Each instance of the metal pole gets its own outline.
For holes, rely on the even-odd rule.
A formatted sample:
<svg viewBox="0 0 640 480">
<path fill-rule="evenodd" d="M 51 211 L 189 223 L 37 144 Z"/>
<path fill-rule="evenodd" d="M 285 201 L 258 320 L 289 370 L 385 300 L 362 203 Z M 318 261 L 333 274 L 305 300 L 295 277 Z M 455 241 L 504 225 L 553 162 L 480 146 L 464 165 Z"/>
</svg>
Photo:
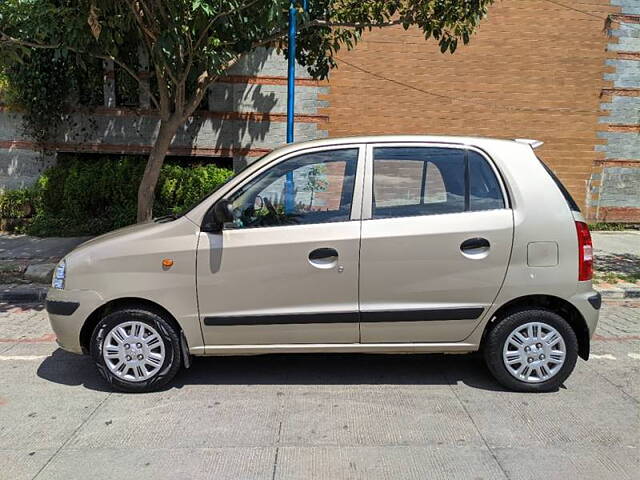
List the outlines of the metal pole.
<svg viewBox="0 0 640 480">
<path fill-rule="evenodd" d="M 288 47 L 288 75 L 287 84 L 288 88 L 287 93 L 287 127 L 286 140 L 288 144 L 294 142 L 294 125 L 295 103 L 295 88 L 296 46 L 297 24 L 297 17 L 296 0 L 290 1 L 289 18 Z M 308 6 L 308 0 L 302 0 L 302 7 L 306 13 Z"/>
<path fill-rule="evenodd" d="M 290 3 L 289 16 L 288 49 L 288 80 L 287 103 L 287 143 L 292 143 L 294 140 L 294 120 L 295 98 L 295 67 L 296 45 L 297 17 L 297 10 L 293 1 Z"/>
<path fill-rule="evenodd" d="M 294 142 L 294 124 L 295 102 L 295 80 L 297 17 L 297 10 L 295 7 L 295 1 L 290 1 L 289 18 L 288 47 L 288 80 L 287 84 L 288 88 L 287 93 L 287 125 L 286 140 L 288 144 Z M 285 214 L 289 214 L 294 213 L 295 207 L 295 189 L 293 171 L 287 171 L 286 176 L 284 190 L 284 206 Z M 306 12 L 307 4 L 307 0 L 303 0 L 303 7 Z"/>
</svg>

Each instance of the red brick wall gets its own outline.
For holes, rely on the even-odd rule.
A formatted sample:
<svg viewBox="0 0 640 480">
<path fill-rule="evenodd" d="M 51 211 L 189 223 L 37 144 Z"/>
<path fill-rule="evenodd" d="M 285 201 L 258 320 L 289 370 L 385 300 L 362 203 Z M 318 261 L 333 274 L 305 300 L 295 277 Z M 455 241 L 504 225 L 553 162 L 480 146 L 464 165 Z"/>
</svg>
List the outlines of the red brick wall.
<svg viewBox="0 0 640 480">
<path fill-rule="evenodd" d="M 496 2 L 469 45 L 460 47 L 453 55 L 441 54 L 434 40 L 425 41 L 419 31 L 391 28 L 369 32 L 354 51 L 339 53 L 339 67 L 331 73 L 329 93 L 323 97 L 330 103 L 324 111 L 329 117 L 327 128 L 331 136 L 362 134 L 436 134 L 475 135 L 508 138 L 536 138 L 546 142 L 538 153 L 552 167 L 580 204 L 584 206 L 587 183 L 596 154 L 593 147 L 603 141 L 597 138 L 600 95 L 604 82 L 607 36 L 603 33 L 604 19 L 613 9 L 607 0 L 564 0 L 566 4 L 593 14 L 596 18 L 541 0 L 512 0 Z"/>
</svg>

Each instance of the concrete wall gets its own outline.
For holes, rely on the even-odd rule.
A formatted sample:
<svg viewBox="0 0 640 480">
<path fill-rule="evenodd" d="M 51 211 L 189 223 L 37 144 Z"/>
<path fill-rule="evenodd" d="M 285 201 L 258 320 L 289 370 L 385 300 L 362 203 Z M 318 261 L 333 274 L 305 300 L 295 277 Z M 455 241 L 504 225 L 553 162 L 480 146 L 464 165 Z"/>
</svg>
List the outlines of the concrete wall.
<svg viewBox="0 0 640 480">
<path fill-rule="evenodd" d="M 619 7 L 615 13 L 607 49 L 609 57 L 605 60 L 606 70 L 604 76 L 607 83 L 602 92 L 601 110 L 603 114 L 599 119 L 601 129 L 597 136 L 603 141 L 595 147 L 598 154 L 590 179 L 587 201 L 590 218 L 601 221 L 640 222 L 640 2 L 636 0 L 611 0 L 612 5 Z"/>
<path fill-rule="evenodd" d="M 286 60 L 272 51 L 261 49 L 238 64 L 229 72 L 229 76 L 212 88 L 208 99 L 209 110 L 199 111 L 178 133 L 171 146 L 170 154 L 181 155 L 233 157 L 236 164 L 240 166 L 285 143 L 286 137 Z M 143 154 L 148 152 L 159 125 L 158 117 L 150 111 L 112 107 L 101 107 L 89 113 L 72 114 L 58 138 L 53 139 L 46 147 L 59 152 L 90 152 Z M 0 108 L 0 189 L 16 188 L 33 183 L 41 171 L 54 161 L 51 157 L 43 158 L 36 146 L 23 132 L 21 114 Z M 298 66 L 296 91 L 297 109 L 295 132 L 296 141 L 326 137 L 326 117 L 317 111 L 327 103 L 319 99 L 319 95 L 327 92 L 326 86 L 308 78 L 307 72 Z M 114 104 L 107 97 L 106 104 Z"/>
</svg>

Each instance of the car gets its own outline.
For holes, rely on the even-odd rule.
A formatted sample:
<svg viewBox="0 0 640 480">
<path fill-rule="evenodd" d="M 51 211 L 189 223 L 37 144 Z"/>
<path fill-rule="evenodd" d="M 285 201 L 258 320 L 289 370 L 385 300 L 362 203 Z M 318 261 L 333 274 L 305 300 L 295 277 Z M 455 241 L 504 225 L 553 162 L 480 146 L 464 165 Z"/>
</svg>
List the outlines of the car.
<svg viewBox="0 0 640 480">
<path fill-rule="evenodd" d="M 111 232 L 86 242 L 66 256 L 56 268 L 45 306 L 61 349 L 91 355 L 100 373 L 115 389 L 132 392 L 154 391 L 168 384 L 182 367 L 189 367 L 193 356 L 321 352 L 397 353 L 450 353 L 481 352 L 492 375 L 507 389 L 524 392 L 556 391 L 573 370 L 579 356 L 587 361 L 602 299 L 592 288 L 593 253 L 589 230 L 580 209 L 562 184 L 533 151 L 543 142 L 443 136 L 367 136 L 323 139 L 284 146 L 255 161 L 183 215 L 164 217 Z"/>
</svg>

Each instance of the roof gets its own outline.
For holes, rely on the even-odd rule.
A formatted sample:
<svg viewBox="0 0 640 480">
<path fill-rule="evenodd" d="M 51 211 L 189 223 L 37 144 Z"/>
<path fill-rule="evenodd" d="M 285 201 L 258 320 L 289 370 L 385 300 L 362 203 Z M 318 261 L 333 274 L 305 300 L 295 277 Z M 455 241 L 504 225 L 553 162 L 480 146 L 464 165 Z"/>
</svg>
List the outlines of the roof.
<svg viewBox="0 0 640 480">
<path fill-rule="evenodd" d="M 507 143 L 512 145 L 515 143 L 524 144 L 536 148 L 541 142 L 534 140 L 528 140 L 524 141 L 521 139 L 516 140 L 481 137 L 453 136 L 417 135 L 370 135 L 368 136 L 359 136 L 328 138 L 319 139 L 294 143 L 285 145 L 274 150 L 279 155 L 292 151 L 297 151 L 304 148 L 311 148 L 354 143 L 401 143 L 420 142 L 463 145 L 482 147 L 496 146 L 502 143 Z M 536 142 L 535 146 L 530 142 Z"/>
</svg>

